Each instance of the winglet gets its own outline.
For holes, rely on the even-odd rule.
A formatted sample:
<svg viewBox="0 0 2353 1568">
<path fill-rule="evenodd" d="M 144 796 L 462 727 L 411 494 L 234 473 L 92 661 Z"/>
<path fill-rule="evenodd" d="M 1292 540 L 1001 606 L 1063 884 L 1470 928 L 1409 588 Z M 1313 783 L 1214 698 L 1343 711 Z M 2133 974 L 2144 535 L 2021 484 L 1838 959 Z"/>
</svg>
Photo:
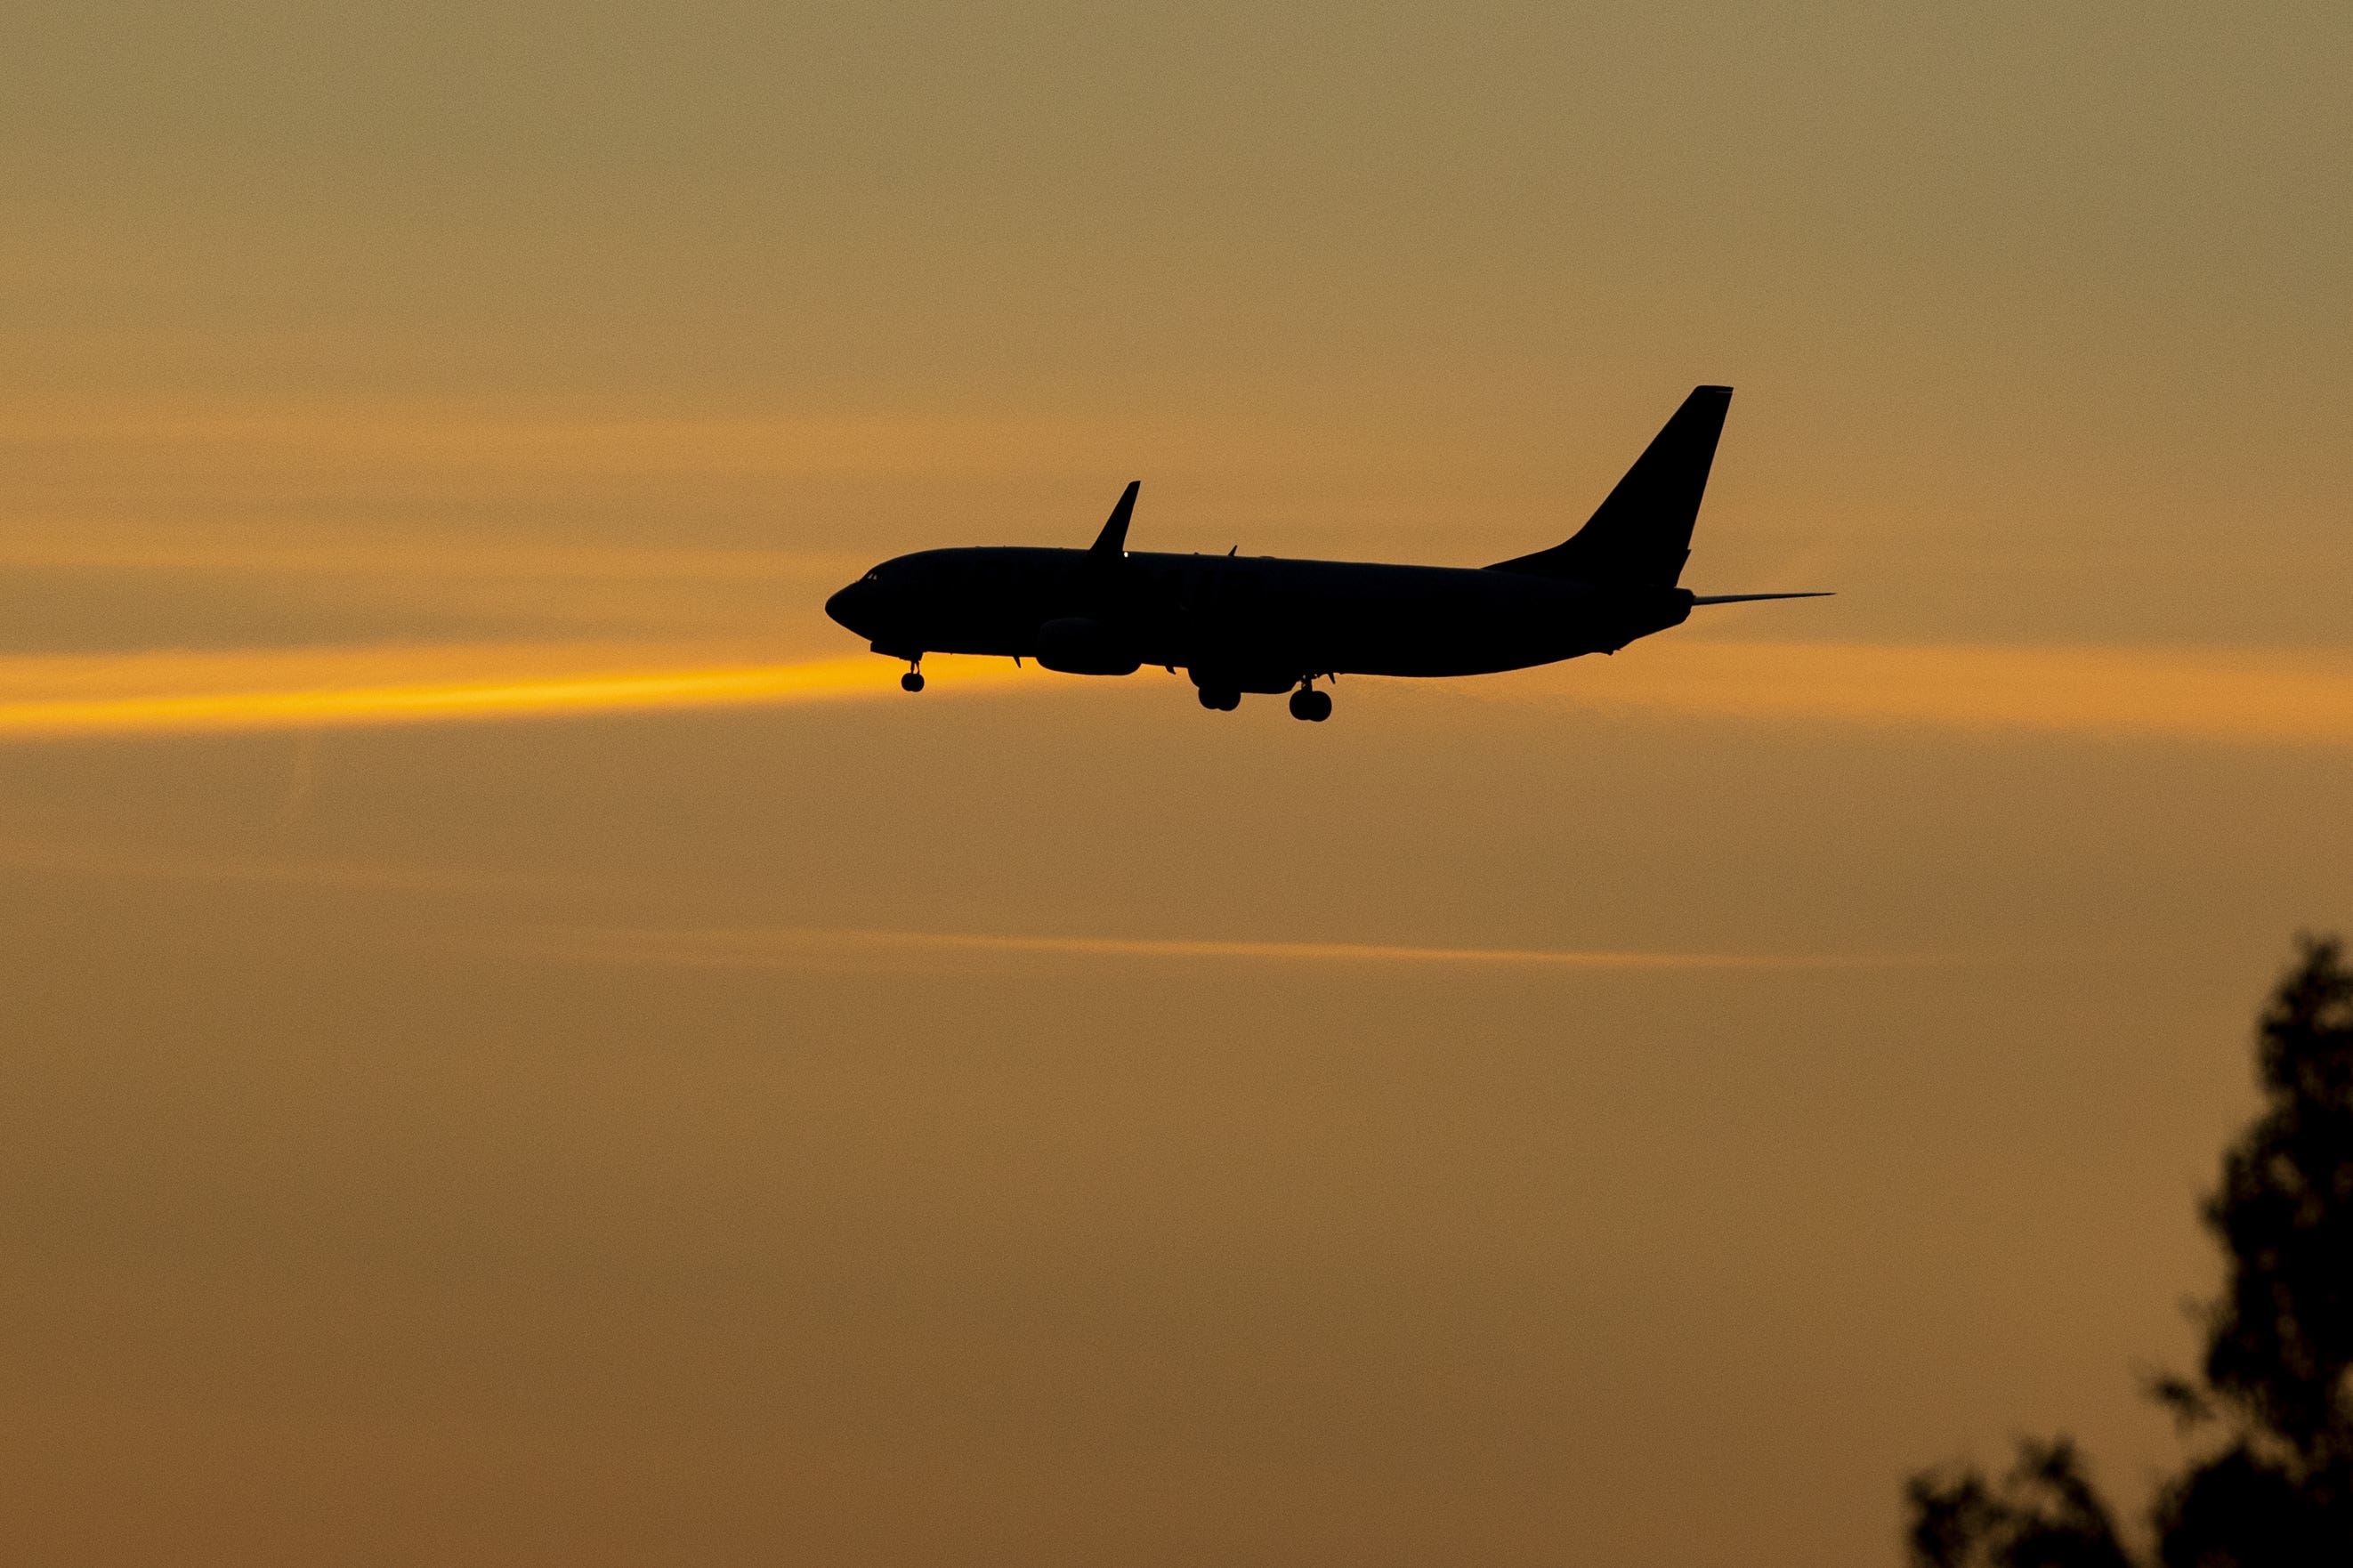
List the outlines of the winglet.
<svg viewBox="0 0 2353 1568">
<path fill-rule="evenodd" d="M 1090 551 L 1092 556 L 1116 560 L 1124 556 L 1126 534 L 1141 481 L 1130 481 Z"/>
</svg>

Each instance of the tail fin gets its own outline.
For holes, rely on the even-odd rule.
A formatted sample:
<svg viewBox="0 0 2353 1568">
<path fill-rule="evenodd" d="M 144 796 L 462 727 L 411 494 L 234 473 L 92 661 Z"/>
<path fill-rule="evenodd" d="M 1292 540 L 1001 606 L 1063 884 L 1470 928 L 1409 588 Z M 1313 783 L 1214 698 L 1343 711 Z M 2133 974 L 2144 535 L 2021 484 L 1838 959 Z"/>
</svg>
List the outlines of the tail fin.
<svg viewBox="0 0 2353 1568">
<path fill-rule="evenodd" d="M 1498 563 L 1489 569 L 1590 581 L 1665 587 L 1674 585 L 1689 555 L 1689 542 L 1733 390 L 1729 387 L 1703 385 L 1692 392 L 1579 531 L 1565 542 L 1546 550 Z"/>
</svg>

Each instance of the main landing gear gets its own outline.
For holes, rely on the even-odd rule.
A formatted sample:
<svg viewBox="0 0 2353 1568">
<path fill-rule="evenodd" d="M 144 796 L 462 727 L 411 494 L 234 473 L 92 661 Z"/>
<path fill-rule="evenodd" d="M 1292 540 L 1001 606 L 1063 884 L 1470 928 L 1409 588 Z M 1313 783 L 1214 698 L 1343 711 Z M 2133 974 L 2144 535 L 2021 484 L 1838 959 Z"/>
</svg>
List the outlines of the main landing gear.
<svg viewBox="0 0 2353 1568">
<path fill-rule="evenodd" d="M 900 683 L 903 690 L 910 693 L 920 693 L 924 688 L 924 679 L 920 670 L 920 657 L 911 661 L 911 669 L 901 678 Z"/>
<path fill-rule="evenodd" d="M 1334 703 L 1328 693 L 1314 689 L 1314 676 L 1301 677 L 1297 689 L 1290 696 L 1289 711 L 1297 720 L 1319 723 L 1330 718 Z M 1228 684 L 1230 676 L 1202 681 L 1197 673 L 1198 700 L 1203 708 L 1217 711 L 1231 711 L 1239 707 L 1242 693 L 1240 683 Z M 1255 691 L 1281 690 L 1271 683 L 1250 687 Z"/>
</svg>

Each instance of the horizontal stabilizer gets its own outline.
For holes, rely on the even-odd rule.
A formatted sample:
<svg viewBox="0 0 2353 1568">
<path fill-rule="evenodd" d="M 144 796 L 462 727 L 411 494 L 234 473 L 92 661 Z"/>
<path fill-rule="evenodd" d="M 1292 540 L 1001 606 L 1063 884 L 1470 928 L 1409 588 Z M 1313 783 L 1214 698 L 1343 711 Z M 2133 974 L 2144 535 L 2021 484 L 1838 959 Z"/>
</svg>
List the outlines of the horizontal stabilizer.
<svg viewBox="0 0 2353 1568">
<path fill-rule="evenodd" d="M 1824 596 L 1835 596 L 1832 591 L 1796 592 L 1716 595 L 1695 595 L 1692 602 L 1695 605 L 1703 605 Z"/>
</svg>

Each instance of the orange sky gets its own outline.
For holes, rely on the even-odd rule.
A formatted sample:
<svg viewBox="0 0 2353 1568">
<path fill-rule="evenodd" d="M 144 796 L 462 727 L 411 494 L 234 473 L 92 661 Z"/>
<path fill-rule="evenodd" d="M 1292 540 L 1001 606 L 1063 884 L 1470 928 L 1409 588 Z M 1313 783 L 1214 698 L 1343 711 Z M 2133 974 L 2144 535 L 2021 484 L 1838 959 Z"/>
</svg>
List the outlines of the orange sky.
<svg viewBox="0 0 2353 1568">
<path fill-rule="evenodd" d="M 2353 741 L 2353 489 L 2343 6 L 2031 8 L 1379 6 L 748 5 L 96 4 L 27 19 L 0 62 L 0 873 L 7 932 L 0 1051 L 0 1530 L 31 1562 L 203 1563 L 1892 1563 L 1905 1470 L 2063 1426 L 2128 1498 L 2172 1449 L 2137 1370 L 2189 1348 L 2177 1301 L 2211 1283 L 2192 1204 L 2249 1098 L 2246 1026 L 2295 930 L 2353 925 L 2342 811 Z M 1686 581 L 1704 593 L 1833 587 L 1836 599 L 1721 609 L 1614 657 L 1472 682 L 1341 681 L 1330 724 L 1200 710 L 1181 679 L 1093 680 L 943 658 L 920 700 L 820 614 L 824 595 L 883 555 L 946 543 L 1082 544 L 1137 477 L 1136 546 L 1481 563 L 1565 537 L 1694 383 L 1738 387 Z"/>
</svg>

